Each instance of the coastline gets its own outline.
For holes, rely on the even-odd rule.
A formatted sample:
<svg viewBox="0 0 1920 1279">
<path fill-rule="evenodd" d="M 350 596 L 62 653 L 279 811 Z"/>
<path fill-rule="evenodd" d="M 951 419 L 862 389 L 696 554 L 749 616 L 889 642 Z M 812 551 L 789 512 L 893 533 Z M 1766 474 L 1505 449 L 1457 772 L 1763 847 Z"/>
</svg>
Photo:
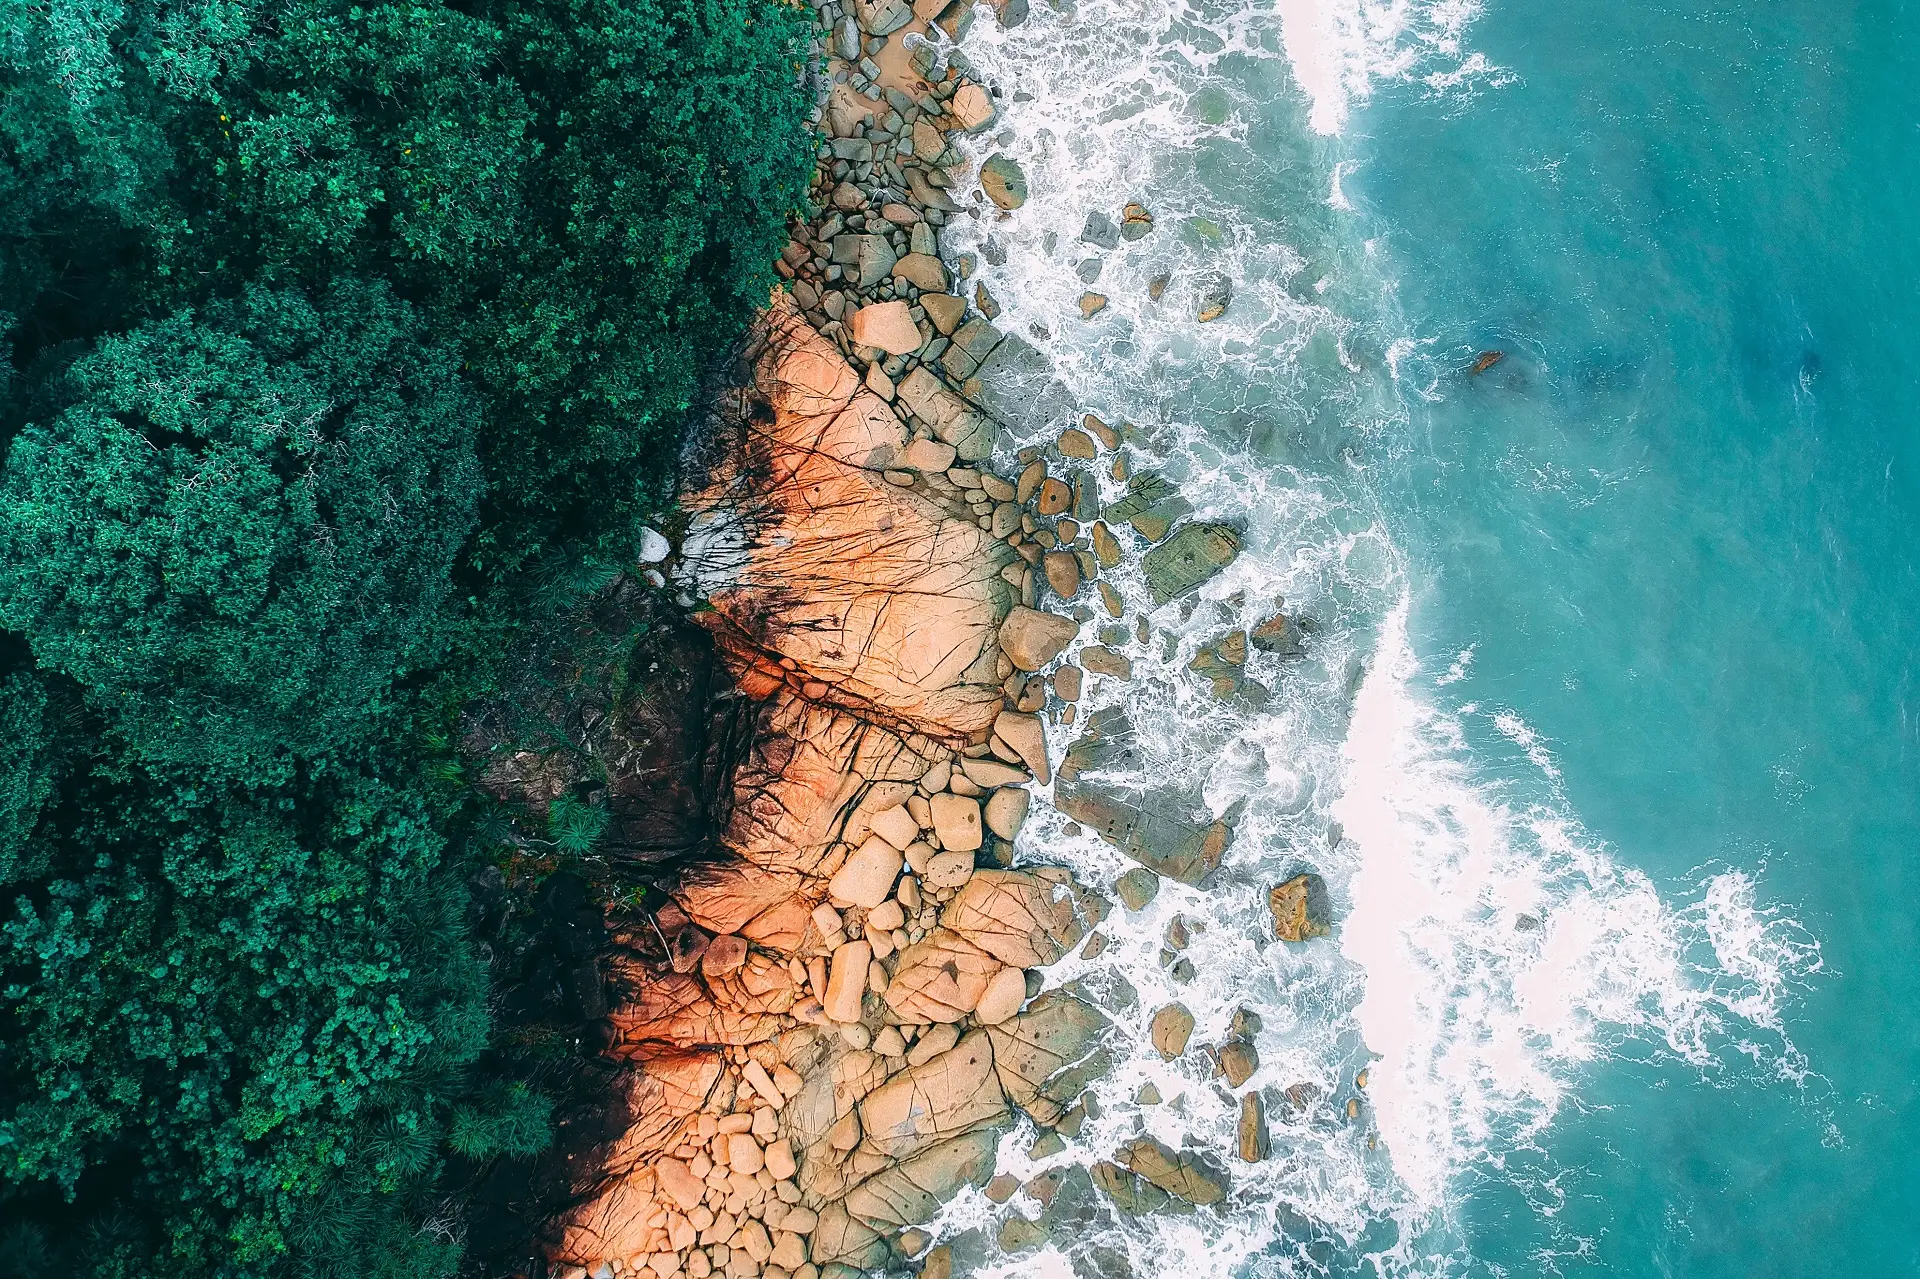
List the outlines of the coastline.
<svg viewBox="0 0 1920 1279">
<path fill-rule="evenodd" d="M 1089 414 L 1005 462 L 984 382 L 1025 347 L 993 328 L 994 300 L 939 250 L 949 218 L 992 216 L 1025 200 L 1025 176 L 1002 157 L 968 174 L 950 140 L 993 124 L 993 90 L 938 62 L 928 23 L 954 33 L 963 7 L 884 2 L 819 9 L 826 75 L 813 222 L 794 228 L 777 289 L 691 456 L 683 498 L 689 526 L 663 571 L 713 638 L 742 695 L 758 704 L 752 746 L 736 772 L 720 860 L 681 873 L 666 906 L 607 920 L 618 948 L 609 1058 L 622 1063 L 630 1121 L 582 1202 L 556 1221 L 551 1261 L 564 1276 L 845 1275 L 901 1262 L 938 1277 L 956 1262 L 924 1227 L 966 1185 L 1003 1204 L 1022 1188 L 1044 1208 L 1040 1221 L 1009 1214 L 993 1242 L 1010 1254 L 1105 1214 L 1195 1210 L 1228 1196 L 1229 1162 L 1268 1154 L 1264 1101 L 1245 1094 L 1236 1150 L 1174 1149 L 1144 1134 L 1087 1167 L 1044 1172 L 1025 1187 L 995 1167 L 999 1138 L 1024 1115 L 1037 1129 L 1036 1156 L 1076 1136 L 1097 1104 L 1087 1087 L 1105 1072 L 1113 1009 L 1078 982 L 1050 989 L 1042 971 L 1072 952 L 1097 957 L 1114 904 L 1058 866 L 1012 863 L 1035 792 L 1138 863 L 1112 889 L 1131 911 L 1151 900 L 1162 876 L 1197 885 L 1220 864 L 1231 821 L 1195 821 L 1188 803 L 1103 789 L 1097 775 L 1132 739 L 1124 716 L 1090 716 L 1062 756 L 1090 682 L 1132 678 L 1124 647 L 1141 628 L 1101 575 L 1134 558 L 1160 604 L 1197 590 L 1239 552 L 1235 529 L 1197 521 L 1171 484 L 1131 472 L 1126 433 Z M 1325 933 L 1324 889 L 1306 875 L 1274 891 L 1278 935 L 1296 941 Z M 1216 1076 L 1237 1089 L 1257 1068 L 1250 1014 L 1207 1048 Z M 1188 1052 L 1195 1019 L 1178 1003 L 1136 1013 L 1164 1059 Z M 1250 638 L 1245 631 L 1222 637 L 1203 672 L 1223 698 L 1236 691 Z M 1133 202 L 1089 221 L 1099 235 L 1151 235 L 1152 213 Z M 1279 616 L 1251 636 L 1263 650 L 1298 640 Z M 1107 471 L 1126 496 L 1102 507 L 1094 467 Z"/>
</svg>

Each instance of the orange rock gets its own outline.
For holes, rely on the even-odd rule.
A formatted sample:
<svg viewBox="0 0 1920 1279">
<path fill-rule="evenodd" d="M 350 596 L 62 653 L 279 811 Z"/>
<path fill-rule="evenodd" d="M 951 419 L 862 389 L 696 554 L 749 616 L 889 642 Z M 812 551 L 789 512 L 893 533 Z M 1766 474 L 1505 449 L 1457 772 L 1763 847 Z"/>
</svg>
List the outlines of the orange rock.
<svg viewBox="0 0 1920 1279">
<path fill-rule="evenodd" d="M 975 1008 L 993 974 L 1002 966 L 995 958 L 948 928 L 939 928 L 901 953 L 884 999 L 902 1020 L 926 1023 L 948 1023 L 960 1021 Z"/>
<path fill-rule="evenodd" d="M 1005 964 L 1024 969 L 1052 964 L 1082 939 L 1085 930 L 1075 915 L 1071 897 L 1051 884 L 1023 871 L 975 870 L 942 915 L 942 925 Z"/>
</svg>

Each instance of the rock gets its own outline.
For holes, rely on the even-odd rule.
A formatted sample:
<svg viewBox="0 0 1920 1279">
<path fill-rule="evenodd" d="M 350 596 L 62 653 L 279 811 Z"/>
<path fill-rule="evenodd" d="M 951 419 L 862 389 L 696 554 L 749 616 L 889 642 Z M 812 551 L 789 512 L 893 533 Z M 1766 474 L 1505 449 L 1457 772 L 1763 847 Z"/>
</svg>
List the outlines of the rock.
<svg viewBox="0 0 1920 1279">
<path fill-rule="evenodd" d="M 1045 1231 L 1039 1222 L 1028 1219 L 1015 1213 L 1002 1222 L 996 1237 L 996 1242 L 1002 1251 L 1010 1254 L 1023 1251 L 1045 1241 Z"/>
<path fill-rule="evenodd" d="M 977 869 L 950 903 L 942 917 L 942 925 L 1006 964 L 1025 969 L 1042 967 L 1054 962 L 1082 940 L 1084 929 L 1075 914 L 1071 896 L 1045 880 L 1023 871 Z"/>
<path fill-rule="evenodd" d="M 895 847 L 904 850 L 918 839 L 919 825 L 904 805 L 897 805 L 891 808 L 875 813 L 870 819 L 871 831 Z"/>
<path fill-rule="evenodd" d="M 919 1279 L 953 1279 L 953 1263 L 950 1245 L 942 1244 L 931 1250 L 923 1262 Z"/>
<path fill-rule="evenodd" d="M 1089 319 L 1105 310 L 1109 304 L 1109 299 L 1106 295 L 1096 292 L 1089 291 L 1082 294 L 1078 302 L 1084 320 Z"/>
<path fill-rule="evenodd" d="M 1004 711 L 996 718 L 993 731 L 995 736 L 1012 748 L 1041 784 L 1048 784 L 1052 778 L 1043 721 L 1036 715 L 1014 711 Z"/>
<path fill-rule="evenodd" d="M 978 1002 L 974 1015 L 980 1024 L 988 1026 L 999 1025 L 1017 1014 L 1026 998 L 1026 976 L 1021 970 L 1011 967 L 1001 969 L 989 982 Z"/>
<path fill-rule="evenodd" d="M 1198 793 L 1167 786 L 1121 792 L 1087 778 L 1109 769 L 1124 770 L 1134 757 L 1131 725 L 1121 708 L 1106 708 L 1088 717 L 1083 735 L 1070 746 L 1058 772 L 1053 804 L 1061 813 L 1087 826 L 1151 871 L 1187 884 L 1199 885 L 1219 865 L 1230 840 L 1230 828 L 1224 820 L 1202 825 L 1190 816 L 1202 800 Z"/>
<path fill-rule="evenodd" d="M 1274 920 L 1276 935 L 1280 941 L 1299 942 L 1329 935 L 1331 931 L 1331 905 L 1324 880 L 1317 874 L 1304 872 L 1270 890 L 1268 904 Z"/>
<path fill-rule="evenodd" d="M 1275 614 L 1254 627 L 1250 633 L 1250 639 L 1254 648 L 1261 651 L 1288 656 L 1298 656 L 1302 654 L 1305 628 L 1284 614 Z"/>
<path fill-rule="evenodd" d="M 897 258 L 886 235 L 870 233 L 849 233 L 836 236 L 831 241 L 830 260 L 845 267 L 852 267 L 860 289 L 872 289 L 889 278 Z"/>
<path fill-rule="evenodd" d="M 1050 588 L 1062 599 L 1072 599 L 1077 593 L 1081 584 L 1080 567 L 1077 559 L 1071 551 L 1056 550 L 1046 553 L 1043 558 L 1043 569 Z"/>
<path fill-rule="evenodd" d="M 855 19 L 851 15 L 841 19 L 835 26 L 833 36 L 833 49 L 835 56 L 849 63 L 857 62 L 861 54 L 861 44 L 860 31 Z"/>
<path fill-rule="evenodd" d="M 1141 1137 L 1127 1144 L 1116 1155 L 1116 1162 L 1177 1198 L 1201 1207 L 1219 1202 L 1227 1196 L 1228 1180 L 1225 1172 L 1212 1166 L 1193 1152 L 1175 1152 L 1151 1137 Z"/>
<path fill-rule="evenodd" d="M 705 1193 L 705 1187 L 701 1179 L 695 1176 L 687 1164 L 678 1159 L 664 1157 L 656 1161 L 655 1166 L 660 1186 L 680 1208 L 681 1212 L 691 1212 L 702 1203 Z"/>
<path fill-rule="evenodd" d="M 1037 494 L 1035 506 L 1037 513 L 1048 518 L 1066 513 L 1072 502 L 1072 490 L 1063 480 L 1050 477 L 1042 480 Z"/>
<path fill-rule="evenodd" d="M 965 320 L 966 304 L 964 299 L 944 292 L 923 292 L 919 302 L 937 331 L 943 335 L 951 335 Z"/>
<path fill-rule="evenodd" d="M 1115 882 L 1115 891 L 1126 908 L 1133 911 L 1140 911 L 1153 900 L 1159 890 L 1159 876 L 1144 867 L 1138 867 L 1122 874 Z"/>
<path fill-rule="evenodd" d="M 1226 313 L 1232 298 L 1232 281 L 1224 275 L 1217 275 L 1210 278 L 1202 285 L 1199 296 L 1197 315 L 1198 322 L 1207 323 L 1216 320 Z"/>
<path fill-rule="evenodd" d="M 1195 1024 L 1194 1016 L 1182 1004 L 1174 1003 L 1161 1008 L 1153 1015 L 1151 1023 L 1151 1038 L 1156 1050 L 1166 1060 L 1171 1061 L 1183 1056 Z"/>
<path fill-rule="evenodd" d="M 1161 605 L 1197 589 L 1231 563 L 1241 549 L 1241 541 L 1237 532 L 1224 524 L 1191 523 L 1182 527 L 1164 543 L 1143 556 L 1142 565 L 1156 605 Z"/>
<path fill-rule="evenodd" d="M 990 1202 L 997 1204 L 1006 1204 L 1018 1190 L 1020 1185 L 1019 1179 L 1008 1173 L 1002 1173 L 992 1177 L 984 1188 L 984 1193 Z"/>
<path fill-rule="evenodd" d="M 1120 241 L 1120 230 L 1105 212 L 1093 211 L 1088 214 L 1079 238 L 1083 242 L 1090 243 L 1105 249 L 1114 249 Z"/>
<path fill-rule="evenodd" d="M 941 357 L 941 365 L 944 371 L 959 384 L 974 376 L 989 357 L 1004 341 L 1003 335 L 984 318 L 976 317 L 963 324 L 952 336 L 949 348 Z"/>
<path fill-rule="evenodd" d="M 1079 624 L 1072 619 L 1016 605 L 1012 608 L 999 628 L 1000 647 L 1018 670 L 1038 671 L 1059 655 L 1078 634 Z"/>
<path fill-rule="evenodd" d="M 827 990 L 823 1005 L 827 1018 L 839 1023 L 859 1022 L 861 1014 L 861 1002 L 866 990 L 872 954 L 871 946 L 865 940 L 842 943 L 833 953 Z"/>
<path fill-rule="evenodd" d="M 862 1146 L 890 1158 L 907 1159 L 943 1142 L 1004 1120 L 1008 1112 L 1007 1103 L 993 1066 L 993 1052 L 987 1031 L 976 1031 L 963 1037 L 954 1048 L 887 1081 L 861 1101 L 857 1108 L 865 1138 Z"/>
<path fill-rule="evenodd" d="M 953 445 L 936 440 L 914 440 L 905 449 L 904 462 L 909 467 L 927 474 L 943 474 L 955 464 L 957 452 Z"/>
<path fill-rule="evenodd" d="M 1124 207 L 1122 224 L 1119 229 L 1120 236 L 1129 241 L 1135 241 L 1150 233 L 1154 225 L 1153 215 L 1145 206 L 1137 202 L 1130 202 Z"/>
<path fill-rule="evenodd" d="M 763 1150 L 750 1133 L 735 1133 L 728 1136 L 727 1141 L 729 1167 L 736 1172 L 749 1175 L 759 1172 L 765 1165 Z"/>
<path fill-rule="evenodd" d="M 1132 664 L 1128 657 L 1102 645 L 1093 645 L 1081 651 L 1080 662 L 1089 673 L 1130 681 L 1132 677 Z"/>
<path fill-rule="evenodd" d="M 1105 1074 L 1110 1060 L 1101 1042 L 1109 1025 L 1099 1011 L 1063 991 L 1049 991 L 1036 997 L 1021 1014 L 988 1030 L 994 1049 L 995 1068 L 1008 1099 L 1044 1127 L 1058 1125 L 1088 1086 Z"/>
<path fill-rule="evenodd" d="M 899 403 L 931 426 L 939 439 L 953 445 L 962 461 L 980 461 L 992 455 L 997 433 L 996 425 L 945 385 L 938 376 L 922 366 L 917 366 L 898 384 Z"/>
<path fill-rule="evenodd" d="M 1056 444 L 1062 456 L 1083 460 L 1093 460 L 1097 454 L 1093 439 L 1085 432 L 1077 428 L 1069 428 L 1061 432 Z"/>
<path fill-rule="evenodd" d="M 932 293 L 944 292 L 948 282 L 945 268 L 938 258 L 914 251 L 899 259 L 892 270 L 896 280 L 903 280 L 925 292 Z"/>
<path fill-rule="evenodd" d="M 1071 703 L 1079 701 L 1083 690 L 1083 669 L 1077 666 L 1068 664 L 1055 669 L 1052 677 L 1054 692 L 1064 701 Z"/>
<path fill-rule="evenodd" d="M 976 83 L 968 82 L 955 91 L 948 104 L 948 108 L 960 128 L 969 132 L 978 132 L 993 119 L 995 112 L 990 95 L 984 87 Z"/>
<path fill-rule="evenodd" d="M 928 863 L 925 879 L 929 886 L 940 889 L 956 889 L 965 884 L 974 872 L 974 854 L 970 851 L 943 851 L 933 856 Z"/>
<path fill-rule="evenodd" d="M 933 1220 L 943 1205 L 964 1185 L 984 1185 L 992 1171 L 996 1144 L 994 1134 L 984 1131 L 965 1134 L 934 1146 L 916 1156 L 874 1175 L 851 1191 L 843 1201 L 850 1214 L 883 1233 Z"/>
<path fill-rule="evenodd" d="M 712 939 L 701 958 L 700 965 L 703 975 L 711 980 L 728 976 L 739 971 L 746 964 L 749 948 L 746 939 L 737 935 L 725 935 Z"/>
<path fill-rule="evenodd" d="M 896 300 L 863 306 L 853 314 L 850 326 L 852 340 L 857 345 L 877 348 L 893 355 L 912 354 L 920 348 L 922 340 L 905 301 Z"/>
<path fill-rule="evenodd" d="M 907 0 L 855 0 L 854 7 L 861 27 L 869 36 L 880 37 L 887 36 L 912 22 L 914 17 L 912 6 Z"/>
<path fill-rule="evenodd" d="M 1121 1212 L 1135 1216 L 1143 1216 L 1159 1211 L 1169 1203 L 1170 1199 L 1166 1192 L 1114 1163 L 1103 1160 L 1095 1163 L 1090 1170 L 1094 1183 L 1113 1203 Z"/>
<path fill-rule="evenodd" d="M 959 1021 L 973 1011 L 991 979 L 1002 966 L 998 960 L 948 928 L 940 927 L 901 952 L 884 998 L 901 1020 L 925 1023 L 949 1023 Z"/>
<path fill-rule="evenodd" d="M 967 852 L 980 848 L 984 842 L 980 806 L 975 799 L 943 792 L 929 799 L 934 830 L 944 851 Z"/>
<path fill-rule="evenodd" d="M 1016 838 L 1027 816 L 1031 801 L 1031 793 L 1021 787 L 1006 787 L 993 792 L 984 806 L 984 814 L 987 827 L 996 835 L 1010 842 Z"/>
<path fill-rule="evenodd" d="M 1231 1088 L 1238 1089 L 1257 1071 L 1259 1063 L 1258 1053 L 1253 1045 L 1244 1041 L 1234 1040 L 1223 1045 L 1218 1052 L 1218 1060 L 1221 1071 Z"/>
<path fill-rule="evenodd" d="M 903 851 L 879 836 L 869 838 L 858 847 L 829 881 L 828 894 L 840 906 L 875 907 L 892 895 L 893 887 L 903 864 Z"/>
<path fill-rule="evenodd" d="M 1264 1103 L 1260 1094 L 1256 1091 L 1242 1095 L 1237 1126 L 1237 1152 L 1241 1160 L 1251 1163 L 1264 1160 L 1270 1152 L 1270 1136 L 1266 1121 Z"/>
<path fill-rule="evenodd" d="M 818 1213 L 819 1219 L 810 1237 L 809 1248 L 812 1264 L 823 1267 L 839 1264 L 858 1271 L 881 1266 L 887 1259 L 890 1250 L 878 1234 L 864 1223 L 855 1220 L 841 1203 L 829 1203 Z"/>
<path fill-rule="evenodd" d="M 923 118 L 914 121 L 911 132 L 911 139 L 914 155 L 919 159 L 932 163 L 936 162 L 947 149 L 946 138 L 930 120 Z"/>
<path fill-rule="evenodd" d="M 979 176 L 982 189 L 999 208 L 1010 211 L 1022 207 L 1028 196 L 1026 176 L 1017 162 L 1002 153 L 995 152 L 982 163 Z"/>
</svg>

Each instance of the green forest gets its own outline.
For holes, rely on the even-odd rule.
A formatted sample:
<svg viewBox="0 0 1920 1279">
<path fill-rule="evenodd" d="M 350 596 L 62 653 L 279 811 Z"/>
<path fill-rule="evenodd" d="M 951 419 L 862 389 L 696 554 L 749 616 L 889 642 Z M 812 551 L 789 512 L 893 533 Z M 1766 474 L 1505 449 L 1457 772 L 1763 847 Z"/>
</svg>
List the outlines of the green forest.
<svg viewBox="0 0 1920 1279">
<path fill-rule="evenodd" d="M 548 1141 L 550 1098 L 489 1068 L 489 972 L 472 938 L 467 876 L 496 852 L 458 746 L 462 710 L 497 689 L 515 647 L 633 565 L 641 528 L 668 505 L 678 439 L 703 377 L 762 300 L 808 173 L 807 11 L 764 0 L 276 0 L 0 0 L 0 326 L 8 342 L 0 417 L 0 1273 L 103 1276 L 446 1275 L 459 1269 L 459 1230 L 446 1227 L 449 1163 L 529 1154 Z M 593 837 L 577 806 L 555 805 L 574 844 Z"/>
</svg>

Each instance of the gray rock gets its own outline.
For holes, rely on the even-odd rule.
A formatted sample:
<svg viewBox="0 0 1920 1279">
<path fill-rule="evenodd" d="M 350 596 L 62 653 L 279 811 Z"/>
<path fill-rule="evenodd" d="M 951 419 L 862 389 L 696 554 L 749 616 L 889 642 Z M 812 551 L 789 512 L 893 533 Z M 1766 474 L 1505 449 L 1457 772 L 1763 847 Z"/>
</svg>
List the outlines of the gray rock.
<svg viewBox="0 0 1920 1279">
<path fill-rule="evenodd" d="M 1149 870 L 1182 883 L 1198 886 L 1218 866 L 1230 840 L 1230 829 L 1226 821 L 1197 821 L 1193 814 L 1204 811 L 1200 795 L 1169 787 L 1120 790 L 1096 779 L 1105 770 L 1128 770 L 1133 757 L 1133 728 L 1122 708 L 1106 708 L 1089 715 L 1084 733 L 1069 748 L 1056 776 L 1055 808 L 1090 829 Z"/>
<path fill-rule="evenodd" d="M 1221 571 L 1236 558 L 1241 548 L 1240 536 L 1233 528 L 1221 524 L 1191 523 L 1180 528 L 1164 543 L 1147 552 L 1142 561 L 1142 566 L 1156 605 L 1161 605 L 1194 591 Z"/>
<path fill-rule="evenodd" d="M 1016 161 L 1001 153 L 996 153 L 981 164 L 980 179 L 982 188 L 991 200 L 1002 210 L 1013 210 L 1023 206 L 1028 196 L 1027 177 Z"/>
<path fill-rule="evenodd" d="M 849 16 L 842 19 L 835 28 L 833 36 L 833 51 L 836 56 L 849 63 L 856 62 L 861 55 L 860 33 L 855 19 Z"/>
<path fill-rule="evenodd" d="M 1107 249 L 1114 249 L 1120 243 L 1121 230 L 1105 212 L 1093 211 L 1088 214 L 1080 237 L 1082 241 Z"/>
<path fill-rule="evenodd" d="M 863 30 L 871 36 L 883 37 L 912 22 L 913 12 L 908 0 L 856 0 L 855 8 Z"/>
<path fill-rule="evenodd" d="M 897 260 L 887 236 L 876 234 L 843 234 L 833 238 L 831 245 L 831 262 L 852 268 L 858 287 L 871 289 L 888 279 Z"/>
</svg>

